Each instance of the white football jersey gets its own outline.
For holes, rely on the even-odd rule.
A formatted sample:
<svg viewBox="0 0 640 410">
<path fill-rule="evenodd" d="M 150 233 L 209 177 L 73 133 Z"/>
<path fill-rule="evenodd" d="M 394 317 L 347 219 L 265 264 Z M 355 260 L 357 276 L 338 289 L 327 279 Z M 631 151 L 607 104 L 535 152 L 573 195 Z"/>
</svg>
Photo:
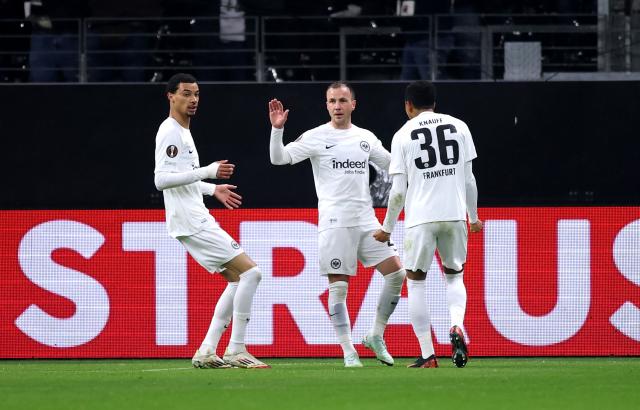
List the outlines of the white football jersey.
<svg viewBox="0 0 640 410">
<path fill-rule="evenodd" d="M 370 131 L 353 125 L 348 129 L 336 129 L 329 122 L 302 134 L 297 140 L 286 145 L 285 150 L 290 154 L 292 165 L 309 158 L 311 162 L 318 199 L 319 218 L 318 225 L 319 232 L 331 228 L 359 226 L 371 226 L 372 230 L 380 226 L 373 209 L 369 185 L 369 161 L 386 170 L 390 161 L 390 154 L 382 145 L 381 141 Z"/>
<path fill-rule="evenodd" d="M 165 189 L 163 193 L 166 212 L 166 219 L 168 232 L 173 237 L 192 235 L 202 230 L 207 223 L 215 223 L 214 218 L 204 204 L 202 193 L 198 181 L 187 185 Z M 174 119 L 169 116 L 160 126 L 156 136 L 155 161 L 155 173 L 162 172 L 176 173 L 190 171 L 200 166 L 198 154 L 190 130 L 184 128 Z"/>
<path fill-rule="evenodd" d="M 449 115 L 425 111 L 407 122 L 394 135 L 392 143 L 390 174 L 407 174 L 408 184 L 405 205 L 405 226 L 410 227 L 428 222 L 466 220 L 465 163 L 477 157 L 476 151 L 469 128 L 463 121 Z"/>
</svg>

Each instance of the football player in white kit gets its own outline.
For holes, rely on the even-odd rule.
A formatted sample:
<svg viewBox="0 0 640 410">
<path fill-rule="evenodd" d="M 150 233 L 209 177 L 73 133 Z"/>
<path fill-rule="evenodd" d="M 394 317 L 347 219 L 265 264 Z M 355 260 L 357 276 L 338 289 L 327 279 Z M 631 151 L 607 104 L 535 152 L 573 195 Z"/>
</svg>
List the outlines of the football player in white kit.
<svg viewBox="0 0 640 410">
<path fill-rule="evenodd" d="M 229 179 L 235 167 L 225 160 L 216 162 L 204 167 L 200 167 L 198 154 L 189 129 L 191 117 L 195 115 L 199 101 L 199 88 L 194 76 L 180 73 L 170 78 L 167 84 L 166 93 L 170 106 L 169 116 L 160 126 L 156 137 L 155 160 L 155 186 L 163 192 L 168 232 L 173 237 L 179 240 L 193 258 L 211 273 L 218 272 L 227 280 L 228 284 L 217 302 L 208 332 L 192 359 L 193 366 L 199 368 L 227 368 L 232 367 L 255 368 L 266 368 L 270 367 L 247 352 L 244 340 L 254 294 L 261 279 L 261 272 L 254 262 L 245 254 L 236 241 L 219 226 L 203 203 L 203 194 L 214 196 L 229 209 L 238 208 L 242 198 L 232 190 L 237 187 L 225 184 L 217 185 L 203 182 L 204 179 Z M 216 354 L 218 342 L 232 319 L 233 323 L 230 341 L 222 359 Z"/>
<path fill-rule="evenodd" d="M 436 248 L 441 259 L 446 278 L 447 300 L 451 320 L 450 339 L 452 346 L 452 359 L 457 367 L 464 367 L 468 359 L 463 322 L 466 306 L 466 291 L 463 281 L 463 271 L 467 253 L 467 233 L 466 220 L 468 215 L 471 232 L 479 232 L 483 225 L 477 214 L 477 188 L 472 169 L 472 161 L 477 155 L 470 131 L 463 121 L 445 114 L 435 113 L 435 86 L 429 81 L 416 81 L 407 86 L 405 96 L 405 110 L 409 120 L 394 135 L 392 142 L 390 173 L 393 179 L 386 216 L 381 230 L 375 232 L 375 238 L 383 243 L 388 240 L 403 206 L 405 211 L 404 265 L 407 271 L 408 298 L 410 319 L 421 348 L 421 356 L 408 367 L 425 368 L 438 367 L 431 337 L 430 315 L 426 302 L 426 276 Z"/>
<path fill-rule="evenodd" d="M 379 361 L 390 366 L 395 362 L 388 352 L 383 337 L 386 325 L 398 302 L 405 274 L 394 246 L 388 241 L 383 244 L 375 241 L 372 235 L 380 226 L 373 209 L 369 186 L 369 161 L 386 170 L 390 161 L 390 154 L 374 134 L 351 123 L 351 114 L 357 105 L 352 88 L 344 82 L 330 84 L 326 91 L 326 104 L 330 117 L 329 122 L 305 132 L 296 140 L 283 146 L 283 128 L 289 113 L 277 99 L 269 101 L 269 115 L 272 127 L 270 145 L 270 161 L 276 165 L 295 164 L 308 158 L 311 162 L 318 199 L 319 217 L 318 227 L 319 237 L 318 241 L 320 272 L 328 276 L 329 284 L 328 308 L 331 321 L 344 354 L 345 367 L 361 367 L 362 364 L 351 340 L 351 326 L 346 303 L 349 277 L 356 274 L 358 259 L 366 267 L 374 266 L 384 276 L 384 285 L 378 301 L 376 317 L 372 327 L 362 341 L 365 346 L 373 351 Z"/>
</svg>

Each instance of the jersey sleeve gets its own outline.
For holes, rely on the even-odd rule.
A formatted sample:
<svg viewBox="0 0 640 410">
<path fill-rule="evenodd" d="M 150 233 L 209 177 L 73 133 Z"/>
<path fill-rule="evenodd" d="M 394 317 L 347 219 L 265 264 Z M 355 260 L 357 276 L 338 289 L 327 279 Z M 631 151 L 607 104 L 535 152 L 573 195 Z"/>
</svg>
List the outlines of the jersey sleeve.
<svg viewBox="0 0 640 410">
<path fill-rule="evenodd" d="M 391 159 L 389 169 L 389 175 L 400 174 L 407 174 L 407 170 L 405 165 L 403 149 L 399 133 L 395 134 L 392 141 L 391 154 Z"/>
<path fill-rule="evenodd" d="M 371 142 L 371 147 L 370 160 L 385 171 L 389 170 L 389 166 L 391 159 L 391 155 L 384 147 L 379 139 L 375 135 L 371 134 L 372 137 Z"/>
<path fill-rule="evenodd" d="M 177 172 L 178 158 L 179 150 L 183 149 L 179 133 L 172 130 L 166 130 L 160 129 L 156 138 L 155 163 L 155 173 L 164 172 Z"/>
<path fill-rule="evenodd" d="M 203 195 L 212 196 L 215 192 L 216 188 L 216 184 L 208 183 L 203 181 L 199 181 L 198 184 L 200 188 Z"/>
<path fill-rule="evenodd" d="M 315 154 L 316 150 L 316 146 L 315 142 L 310 133 L 306 132 L 299 137 L 294 141 L 286 145 L 285 149 L 291 157 L 291 164 L 295 164 L 309 158 Z"/>
<path fill-rule="evenodd" d="M 465 161 L 471 161 L 477 157 L 476 149 L 473 140 L 471 133 L 466 123 L 462 122 L 458 125 L 461 127 L 461 131 L 464 136 L 464 147 Z"/>
</svg>

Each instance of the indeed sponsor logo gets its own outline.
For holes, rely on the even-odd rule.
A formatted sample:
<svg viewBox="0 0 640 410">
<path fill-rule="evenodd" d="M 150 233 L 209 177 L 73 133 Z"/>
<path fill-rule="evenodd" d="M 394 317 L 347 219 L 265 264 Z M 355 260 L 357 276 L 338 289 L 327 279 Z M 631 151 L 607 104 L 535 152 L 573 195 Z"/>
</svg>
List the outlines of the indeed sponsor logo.
<svg viewBox="0 0 640 410">
<path fill-rule="evenodd" d="M 348 159 L 347 159 L 343 161 L 339 161 L 335 158 L 331 158 L 332 163 L 332 167 L 335 169 L 352 169 L 350 168 L 362 169 L 366 168 L 367 164 L 367 160 L 359 161 L 355 161 Z"/>
</svg>

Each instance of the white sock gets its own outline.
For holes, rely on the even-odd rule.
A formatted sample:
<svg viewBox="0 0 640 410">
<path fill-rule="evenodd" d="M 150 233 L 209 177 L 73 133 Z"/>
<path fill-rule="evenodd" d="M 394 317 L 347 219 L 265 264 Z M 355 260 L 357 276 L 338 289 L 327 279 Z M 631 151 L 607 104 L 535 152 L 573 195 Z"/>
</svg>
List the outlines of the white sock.
<svg viewBox="0 0 640 410">
<path fill-rule="evenodd" d="M 425 359 L 434 354 L 434 349 L 431 334 L 430 314 L 428 306 L 426 302 L 426 280 L 415 280 L 407 279 L 409 316 L 414 332 L 418 339 L 421 351 L 422 358 Z"/>
<path fill-rule="evenodd" d="M 336 333 L 339 342 L 342 348 L 345 357 L 356 352 L 351 339 L 351 326 L 347 308 L 346 301 L 348 287 L 348 283 L 344 281 L 339 281 L 329 284 L 329 289 L 328 304 L 330 319 Z"/>
<path fill-rule="evenodd" d="M 450 313 L 451 327 L 456 326 L 460 327 L 464 332 L 464 328 L 463 324 L 466 308 L 467 295 L 465 286 L 463 280 L 463 272 L 456 274 L 446 274 L 446 289 L 447 301 Z"/>
<path fill-rule="evenodd" d="M 246 271 L 240 275 L 240 279 L 236 293 L 233 302 L 233 325 L 228 349 L 230 353 L 237 353 L 246 350 L 245 343 L 245 338 L 246 328 L 250 319 L 252 301 L 261 278 L 261 273 L 258 267 L 255 267 Z"/>
<path fill-rule="evenodd" d="M 394 311 L 400 298 L 401 290 L 406 274 L 405 269 L 400 270 L 383 276 L 384 280 L 384 284 L 381 292 L 379 296 L 375 320 L 372 328 L 369 332 L 369 335 L 382 337 L 383 335 L 390 316 Z"/>
<path fill-rule="evenodd" d="M 232 319 L 233 307 L 233 300 L 238 286 L 238 282 L 229 282 L 217 302 L 211 322 L 207 333 L 199 349 L 200 353 L 205 354 L 215 354 L 220 338 L 227 328 Z"/>
</svg>

